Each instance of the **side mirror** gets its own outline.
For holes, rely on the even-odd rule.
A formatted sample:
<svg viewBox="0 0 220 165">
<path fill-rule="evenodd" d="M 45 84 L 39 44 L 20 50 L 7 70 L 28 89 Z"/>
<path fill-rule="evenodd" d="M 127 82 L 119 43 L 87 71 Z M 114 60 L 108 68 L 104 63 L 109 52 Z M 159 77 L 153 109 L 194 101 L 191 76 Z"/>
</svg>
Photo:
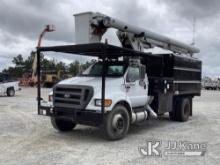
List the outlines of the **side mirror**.
<svg viewBox="0 0 220 165">
<path fill-rule="evenodd" d="M 143 80 L 145 79 L 146 67 L 143 65 L 141 65 L 139 69 L 140 70 L 139 74 L 140 72 L 140 79 Z"/>
</svg>

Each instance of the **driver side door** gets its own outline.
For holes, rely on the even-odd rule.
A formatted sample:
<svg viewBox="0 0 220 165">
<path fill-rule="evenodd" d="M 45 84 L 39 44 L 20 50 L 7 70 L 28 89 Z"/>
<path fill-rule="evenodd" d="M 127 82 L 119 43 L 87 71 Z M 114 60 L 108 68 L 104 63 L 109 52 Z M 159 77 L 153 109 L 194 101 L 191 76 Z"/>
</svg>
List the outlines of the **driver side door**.
<svg viewBox="0 0 220 165">
<path fill-rule="evenodd" d="M 131 104 L 133 108 L 138 107 L 144 106 L 147 102 L 148 93 L 147 90 L 146 83 L 144 86 L 143 83 L 140 83 L 141 80 L 140 75 L 140 70 L 139 66 L 129 66 L 128 69 L 126 77 L 126 93 L 129 100 L 130 98 Z"/>
</svg>

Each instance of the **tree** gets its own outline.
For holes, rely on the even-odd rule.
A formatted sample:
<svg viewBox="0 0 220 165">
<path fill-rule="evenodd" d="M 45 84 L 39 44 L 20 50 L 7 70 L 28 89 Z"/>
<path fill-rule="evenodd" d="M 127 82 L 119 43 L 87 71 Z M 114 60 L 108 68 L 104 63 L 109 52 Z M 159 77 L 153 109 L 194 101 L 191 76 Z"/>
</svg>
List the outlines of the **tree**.
<svg viewBox="0 0 220 165">
<path fill-rule="evenodd" d="M 17 79 L 15 78 L 22 77 L 23 72 L 21 66 L 20 68 L 10 67 L 8 69 L 4 69 L 3 72 L 4 73 L 9 74 L 11 77 Z"/>
<path fill-rule="evenodd" d="M 21 54 L 17 55 L 19 56 L 14 57 L 12 61 L 16 66 L 21 65 L 25 64 L 24 63 L 24 62 L 23 58 Z"/>
<path fill-rule="evenodd" d="M 22 76 L 23 74 L 24 60 L 22 55 L 21 54 L 17 55 L 17 56 L 13 58 L 12 63 L 16 64 L 15 65 L 15 67 L 10 67 L 7 69 L 5 69 L 4 68 L 3 73 L 11 74 L 9 75 L 13 78 L 17 78 Z"/>
<path fill-rule="evenodd" d="M 41 64 L 43 71 L 44 69 L 49 70 L 56 70 L 56 64 L 54 59 L 50 60 L 49 60 L 45 58 L 40 58 L 42 59 Z"/>
<path fill-rule="evenodd" d="M 66 70 L 66 66 L 65 63 L 64 63 L 61 61 L 57 63 L 56 66 L 57 71 L 61 71 L 59 70 L 64 71 Z"/>
<path fill-rule="evenodd" d="M 82 67 L 83 72 L 85 70 L 90 66 L 96 62 L 97 61 L 93 59 L 90 61 L 86 61 L 86 63 L 82 64 L 81 69 Z"/>
<path fill-rule="evenodd" d="M 73 75 L 73 76 L 77 76 L 75 75 L 79 74 L 80 66 L 79 61 L 76 60 L 75 62 L 71 63 L 70 62 L 69 69 L 69 73 Z"/>
<path fill-rule="evenodd" d="M 35 56 L 35 52 L 33 50 L 30 54 L 30 56 L 28 56 L 28 57 L 24 62 L 24 66 L 23 70 L 25 73 L 30 72 L 32 72 L 32 67 Z"/>
<path fill-rule="evenodd" d="M 57 62 L 53 59 L 48 59 L 43 57 L 45 56 L 42 54 L 41 55 L 41 65 L 42 71 L 54 71 L 56 72 L 61 71 L 61 73 L 68 73 L 74 76 L 85 70 L 91 65 L 95 63 L 95 60 L 87 61 L 86 63 L 82 64 L 79 63 L 79 61 L 72 62 L 71 64 L 67 66 L 64 62 L 60 61 L 61 62 Z M 8 68 L 3 70 L 3 74 L 4 73 L 10 74 L 13 78 L 20 78 L 24 76 L 24 75 L 29 76 L 31 76 L 32 70 L 32 68 L 33 62 L 36 54 L 33 50 L 28 57 L 24 60 L 23 56 L 20 54 L 13 58 L 12 62 L 15 64 L 15 67 L 8 67 Z"/>
</svg>

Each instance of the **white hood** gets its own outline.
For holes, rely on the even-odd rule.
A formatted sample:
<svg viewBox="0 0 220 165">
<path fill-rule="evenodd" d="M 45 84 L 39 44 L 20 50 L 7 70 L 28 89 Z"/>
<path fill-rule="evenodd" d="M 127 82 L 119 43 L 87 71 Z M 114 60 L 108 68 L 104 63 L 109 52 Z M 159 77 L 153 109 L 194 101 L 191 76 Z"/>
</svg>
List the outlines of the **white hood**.
<svg viewBox="0 0 220 165">
<path fill-rule="evenodd" d="M 84 85 L 91 86 L 95 89 L 101 89 L 101 85 L 102 79 L 101 77 L 72 77 L 74 78 L 70 78 L 62 81 L 57 84 L 77 85 Z M 106 77 L 106 87 L 110 88 L 111 87 L 119 86 L 123 84 L 124 84 L 124 78 L 122 77 L 116 78 L 112 78 Z"/>
</svg>

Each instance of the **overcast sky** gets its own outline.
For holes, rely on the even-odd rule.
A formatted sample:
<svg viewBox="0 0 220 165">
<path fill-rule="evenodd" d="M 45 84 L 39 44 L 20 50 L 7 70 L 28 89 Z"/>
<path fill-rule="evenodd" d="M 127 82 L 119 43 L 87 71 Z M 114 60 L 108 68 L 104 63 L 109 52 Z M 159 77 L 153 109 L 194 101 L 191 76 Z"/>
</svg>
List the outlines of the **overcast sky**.
<svg viewBox="0 0 220 165">
<path fill-rule="evenodd" d="M 46 34 L 42 44 L 47 45 L 72 44 L 74 43 L 74 21 L 73 14 L 81 12 L 90 11 L 101 12 L 117 18 L 129 23 L 130 24 L 142 27 L 147 29 L 182 41 L 189 44 L 193 42 L 193 18 L 196 18 L 196 31 L 195 35 L 196 47 L 200 48 L 201 52 L 195 56 L 203 60 L 203 75 L 218 77 L 220 77 L 220 0 L 133 0 L 61 0 L 1 0 L 0 11 L 0 71 L 4 68 L 12 65 L 11 61 L 14 56 L 21 54 L 27 57 L 30 53 L 31 50 L 35 50 L 38 36 L 46 24 L 53 24 L 57 27 L 55 32 Z M 108 39 L 111 44 L 119 44 L 112 30 L 104 36 Z M 62 60 L 68 63 L 74 61 L 69 54 L 65 56 L 62 56 Z M 54 54 L 50 54 L 51 58 Z"/>
</svg>

